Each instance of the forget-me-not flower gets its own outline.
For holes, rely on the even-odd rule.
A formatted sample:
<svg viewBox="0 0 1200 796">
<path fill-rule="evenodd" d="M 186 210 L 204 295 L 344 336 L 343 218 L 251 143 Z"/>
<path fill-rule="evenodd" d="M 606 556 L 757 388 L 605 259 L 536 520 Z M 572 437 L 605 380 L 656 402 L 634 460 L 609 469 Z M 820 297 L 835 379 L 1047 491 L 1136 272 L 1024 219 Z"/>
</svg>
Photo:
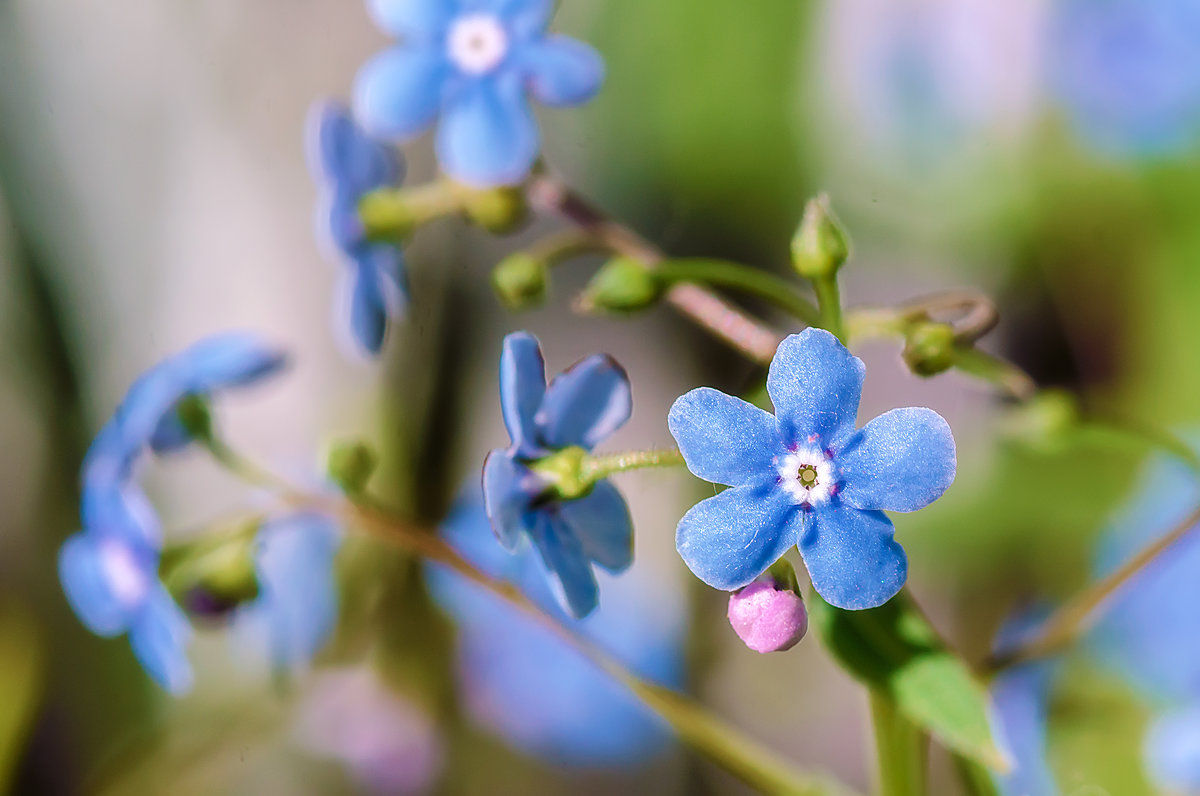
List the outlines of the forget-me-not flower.
<svg viewBox="0 0 1200 796">
<path fill-rule="evenodd" d="M 1052 659 L 1023 662 L 1001 672 L 993 679 L 989 690 L 995 710 L 993 722 L 998 740 L 1007 751 L 1012 764 L 1008 771 L 992 775 L 996 786 L 1003 796 L 1052 796 L 1059 792 L 1047 756 L 1047 729 L 1050 694 L 1060 663 Z M 996 639 L 996 650 L 1004 650 L 1016 646 L 1045 616 L 1045 611 L 1034 611 L 1021 614 L 1002 628 Z"/>
<path fill-rule="evenodd" d="M 457 620 L 459 631 L 457 659 L 465 707 L 475 720 L 499 733 L 520 750 L 558 764 L 588 767 L 633 766 L 668 749 L 671 735 L 664 723 L 622 686 L 556 634 L 481 587 L 439 566 L 429 565 L 430 583 L 436 601 Z M 605 601 L 592 615 L 575 623 L 558 608 L 546 582 L 540 557 L 526 544 L 514 555 L 499 546 L 478 501 L 463 501 L 443 526 L 443 538 L 472 563 L 490 576 L 517 585 L 530 599 L 645 679 L 672 688 L 683 683 L 686 622 L 683 603 L 676 594 L 664 593 L 648 571 L 636 567 L 619 577 L 602 577 Z"/>
<path fill-rule="evenodd" d="M 1102 152 L 1118 155 L 1169 154 L 1195 146 L 1200 137 L 1200 5 L 1193 0 L 1064 0 L 1056 4 L 1050 51 L 1050 80 L 1076 131 L 1084 140 Z"/>
<path fill-rule="evenodd" d="M 483 467 L 483 485 L 487 514 L 502 545 L 513 552 L 527 536 L 540 554 L 563 606 L 575 617 L 585 616 L 597 606 L 598 590 L 593 564 L 618 573 L 632 563 L 632 527 L 628 506 L 618 490 L 606 480 L 598 480 L 584 496 L 570 500 L 555 498 L 552 485 L 528 465 L 557 451 L 572 448 L 588 451 L 624 424 L 631 414 L 631 388 L 625 371 L 608 355 L 594 355 L 579 362 L 547 384 L 544 362 L 537 338 L 524 331 L 505 337 L 500 368 L 500 397 L 505 424 L 511 439 L 510 448 L 490 452 Z"/>
<path fill-rule="evenodd" d="M 732 590 L 749 584 L 794 545 L 799 547 L 815 590 L 832 605 L 847 609 L 865 609 L 883 604 L 903 586 L 908 569 L 904 550 L 893 540 L 894 526 L 882 510 L 913 512 L 938 499 L 953 481 L 956 470 L 955 444 L 947 422 L 930 408 L 895 408 L 856 430 L 855 423 L 866 368 L 828 331 L 811 328 L 782 341 L 768 370 L 767 389 L 776 411 L 774 416 L 744 401 L 710 388 L 698 388 L 675 400 L 668 423 L 690 470 L 700 478 L 733 487 L 692 507 L 677 525 L 677 548 L 696 576 L 717 589 Z"/>
<path fill-rule="evenodd" d="M 322 188 L 316 219 L 318 235 L 348 268 L 345 281 L 346 307 L 341 310 L 347 318 L 353 341 L 367 353 L 377 354 L 381 349 L 390 321 L 401 313 L 407 300 L 403 251 L 397 242 L 369 240 L 359 215 L 359 203 L 366 194 L 381 188 L 398 187 L 404 179 L 405 167 L 402 157 L 394 148 L 366 134 L 343 105 L 329 100 L 316 106 L 310 116 L 308 145 L 310 169 Z"/>
<path fill-rule="evenodd" d="M 207 396 L 224 389 L 248 385 L 281 369 L 286 357 L 247 333 L 230 333 L 209 337 L 160 363 L 137 379 L 108 423 L 100 431 L 86 455 L 83 468 L 81 510 L 84 530 L 66 540 L 59 554 L 59 575 L 68 600 L 84 625 L 105 638 L 128 633 L 136 657 L 153 679 L 174 693 L 188 689 L 192 679 L 185 648 L 192 632 L 186 618 L 157 576 L 163 537 L 156 513 L 135 478 L 136 464 L 148 449 L 175 450 L 188 439 L 175 410 L 187 396 Z"/>
<path fill-rule="evenodd" d="M 421 134 L 440 115 L 435 147 L 441 167 L 456 180 L 479 187 L 515 184 L 526 178 L 540 150 L 539 132 L 527 94 L 552 107 L 579 104 L 594 96 L 603 79 L 604 66 L 596 51 L 578 41 L 546 32 L 553 10 L 553 0 L 367 0 L 378 27 L 402 40 L 363 66 L 355 85 L 355 108 L 366 129 L 379 136 L 407 140 Z"/>
</svg>

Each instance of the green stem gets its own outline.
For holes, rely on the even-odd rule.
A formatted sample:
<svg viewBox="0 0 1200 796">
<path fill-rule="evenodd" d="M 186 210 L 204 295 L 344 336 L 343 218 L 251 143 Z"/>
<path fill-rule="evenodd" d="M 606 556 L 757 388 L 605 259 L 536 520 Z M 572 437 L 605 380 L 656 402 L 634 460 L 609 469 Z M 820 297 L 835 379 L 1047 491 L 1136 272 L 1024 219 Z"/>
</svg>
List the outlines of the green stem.
<svg viewBox="0 0 1200 796">
<path fill-rule="evenodd" d="M 813 287 L 816 294 L 820 311 L 820 325 L 830 331 L 841 340 L 845 340 L 845 336 L 839 286 L 835 274 L 813 280 Z"/>
<path fill-rule="evenodd" d="M 766 301 L 806 324 L 815 325 L 820 318 L 817 308 L 804 296 L 797 286 L 769 272 L 731 261 L 708 258 L 673 258 L 662 262 L 655 268 L 655 272 L 664 280 L 671 283 L 690 283 L 736 290 Z"/>
<path fill-rule="evenodd" d="M 640 451 L 631 451 L 600 456 L 590 456 L 584 460 L 582 467 L 584 479 L 592 483 L 615 473 L 648 468 L 685 466 L 686 462 L 678 449 L 652 449 Z"/>
<path fill-rule="evenodd" d="M 525 250 L 530 257 L 553 267 L 575 257 L 586 254 L 607 253 L 612 251 L 605 241 L 599 239 L 581 230 L 571 228 L 539 239 Z"/>
<path fill-rule="evenodd" d="M 1195 450 L 1185 442 L 1172 434 L 1149 424 L 1127 418 L 1114 418 L 1107 415 L 1083 419 L 1083 428 L 1095 433 L 1119 437 L 1149 445 L 1177 458 L 1195 472 L 1200 473 L 1200 459 Z"/>
<path fill-rule="evenodd" d="M 471 564 L 430 529 L 421 528 L 385 513 L 376 504 L 356 504 L 342 497 L 315 495 L 294 487 L 246 459 L 220 440 L 210 439 L 207 446 L 219 463 L 254 483 L 274 485 L 288 504 L 337 517 L 347 527 L 354 527 L 427 560 L 442 565 L 518 608 L 628 687 L 643 702 L 662 717 L 690 747 L 762 793 L 819 796 L 833 791 L 827 784 L 796 771 L 778 757 L 683 694 L 644 681 L 603 650 L 580 637 L 545 612 L 511 584 L 493 579 Z"/>
<path fill-rule="evenodd" d="M 895 703 L 888 694 L 873 688 L 870 692 L 871 715 L 876 745 L 880 795 L 885 796 L 922 796 L 926 793 L 925 782 L 925 771 L 927 747 L 927 738 L 918 728 L 899 713 Z"/>
<path fill-rule="evenodd" d="M 959 349 L 955 361 L 955 367 L 963 371 L 1000 387 L 1017 401 L 1025 402 L 1033 398 L 1037 391 L 1037 385 L 1030 376 L 1014 364 L 972 347 Z"/>
<path fill-rule="evenodd" d="M 993 657 L 985 665 L 988 670 L 995 672 L 1023 662 L 1050 654 L 1066 646 L 1086 629 L 1103 603 L 1128 581 L 1193 530 L 1200 522 L 1200 506 L 1166 534 L 1142 550 L 1118 569 L 1103 579 L 1094 583 L 1066 603 L 1044 621 L 1040 629 L 1027 643 Z"/>
</svg>

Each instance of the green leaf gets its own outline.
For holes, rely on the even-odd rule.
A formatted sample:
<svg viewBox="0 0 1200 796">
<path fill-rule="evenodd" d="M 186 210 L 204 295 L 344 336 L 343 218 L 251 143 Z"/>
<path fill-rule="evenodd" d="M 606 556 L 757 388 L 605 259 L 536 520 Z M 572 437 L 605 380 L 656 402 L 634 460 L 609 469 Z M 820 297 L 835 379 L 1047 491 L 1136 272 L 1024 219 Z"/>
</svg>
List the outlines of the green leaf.
<svg viewBox="0 0 1200 796">
<path fill-rule="evenodd" d="M 19 759 L 34 717 L 34 710 L 40 698 L 42 682 L 42 671 L 34 624 L 26 610 L 15 604 L 0 605 L 0 792 L 8 792 L 15 765 Z"/>
<path fill-rule="evenodd" d="M 1003 770 L 1010 764 L 992 737 L 989 698 L 983 685 L 974 677 L 963 660 L 948 649 L 908 595 L 904 592 L 882 607 L 861 611 L 845 611 L 829 605 L 814 593 L 809 603 L 810 618 L 829 650 L 854 678 L 894 700 L 899 712 L 954 751 L 991 768 Z"/>
</svg>

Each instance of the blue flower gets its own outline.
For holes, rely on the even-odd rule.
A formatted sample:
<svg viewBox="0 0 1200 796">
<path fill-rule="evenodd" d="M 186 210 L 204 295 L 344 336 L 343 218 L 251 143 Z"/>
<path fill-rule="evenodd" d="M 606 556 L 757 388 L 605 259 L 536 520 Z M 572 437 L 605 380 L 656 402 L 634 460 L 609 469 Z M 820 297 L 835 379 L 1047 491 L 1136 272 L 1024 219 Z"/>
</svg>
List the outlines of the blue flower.
<svg viewBox="0 0 1200 796">
<path fill-rule="evenodd" d="M 1057 4 L 1050 53 L 1051 80 L 1078 133 L 1095 148 L 1114 155 L 1169 154 L 1193 147 L 1200 136 L 1200 6 L 1193 0 L 1066 0 Z"/>
<path fill-rule="evenodd" d="M 362 131 L 344 106 L 332 101 L 317 105 L 310 114 L 309 135 L 309 169 L 322 188 L 316 222 L 318 234 L 348 266 L 348 315 L 351 334 L 358 345 L 368 353 L 377 354 L 381 349 L 390 320 L 398 316 L 404 308 L 407 292 L 402 249 L 394 242 L 368 240 L 359 216 L 358 206 L 363 196 L 377 189 L 400 186 L 405 170 L 403 159 L 392 147 L 372 138 Z"/>
<path fill-rule="evenodd" d="M 252 646 L 265 646 L 268 659 L 276 670 L 298 667 L 310 661 L 323 645 L 336 624 L 338 609 L 338 592 L 333 562 L 342 542 L 342 534 L 330 519 L 321 515 L 306 513 L 284 517 L 262 525 L 256 541 L 255 570 L 259 587 L 259 597 L 240 607 L 234 619 L 236 637 Z"/>
<path fill-rule="evenodd" d="M 952 483 L 956 470 L 955 444 L 949 427 L 938 414 L 927 408 L 893 409 L 857 430 L 854 426 L 866 368 L 831 333 L 818 329 L 808 329 L 781 342 L 769 369 L 767 389 L 776 410 L 776 416 L 711 388 L 698 388 L 677 399 L 670 412 L 668 423 L 690 470 L 700 478 L 733 487 L 692 507 L 677 528 L 677 550 L 696 576 L 717 589 L 734 590 L 749 584 L 794 545 L 799 546 L 815 590 L 832 605 L 847 609 L 865 609 L 883 604 L 903 586 L 908 569 L 904 551 L 893 539 L 894 526 L 882 510 L 912 512 L 934 502 Z"/>
<path fill-rule="evenodd" d="M 994 718 L 996 734 L 1012 761 L 1012 767 L 1007 773 L 993 775 L 997 788 L 1005 796 L 1049 796 L 1059 792 L 1047 758 L 1047 730 L 1049 699 L 1058 668 L 1057 660 L 1041 660 L 1019 664 L 1000 673 L 991 683 L 990 692 L 996 711 Z M 1047 615 L 1044 610 L 1025 613 L 1007 624 L 998 636 L 995 648 L 1002 650 L 1013 647 Z"/>
<path fill-rule="evenodd" d="M 1126 583 L 1088 639 L 1091 647 L 1101 660 L 1131 684 L 1158 713 L 1145 742 L 1145 759 L 1150 773 L 1163 787 L 1188 792 L 1200 789 L 1200 637 L 1187 629 L 1195 626 L 1195 607 L 1200 599 L 1200 533 L 1195 528 Z M 1200 489 L 1190 468 L 1175 460 L 1159 459 L 1152 463 L 1134 500 L 1117 516 L 1107 532 L 1097 558 L 1097 576 L 1105 576 L 1183 521 L 1200 501 Z"/>
<path fill-rule="evenodd" d="M 526 93 L 549 106 L 581 104 L 595 94 L 603 80 L 603 63 L 595 51 L 578 41 L 546 33 L 553 8 L 553 0 L 369 0 L 368 5 L 379 27 L 403 41 L 373 58 L 359 73 L 355 88 L 355 108 L 366 129 L 379 136 L 408 140 L 424 132 L 441 114 L 436 143 L 437 155 L 443 169 L 460 182 L 483 187 L 518 183 L 527 176 L 540 150 L 539 132 Z"/>
<path fill-rule="evenodd" d="M 562 765 L 594 767 L 633 766 L 663 752 L 670 745 L 670 730 L 629 692 L 557 635 L 479 586 L 439 566 L 431 565 L 428 571 L 435 600 L 459 622 L 458 666 L 466 708 L 476 721 L 496 731 L 524 752 Z M 605 602 L 590 617 L 575 623 L 558 609 L 544 577 L 542 560 L 526 545 L 515 556 L 500 548 L 489 528 L 488 521 L 477 501 L 461 503 L 444 525 L 443 537 L 466 558 L 488 575 L 516 585 L 530 598 L 589 641 L 601 647 L 641 677 L 671 688 L 682 686 L 685 621 L 682 601 L 656 587 L 650 572 L 637 566 L 619 578 L 604 577 Z"/>
<path fill-rule="evenodd" d="M 189 396 L 209 396 L 218 391 L 252 384 L 280 370 L 286 357 L 246 333 L 228 333 L 207 338 L 156 365 L 134 383 L 109 422 L 100 431 L 84 459 L 81 510 L 83 531 L 66 540 L 59 554 L 59 574 L 68 600 L 83 623 L 93 632 L 108 637 L 128 633 L 136 656 L 148 673 L 165 688 L 177 693 L 190 687 L 191 674 L 184 650 L 191 633 L 186 619 L 157 576 L 162 539 L 158 518 L 134 476 L 137 462 L 148 449 L 177 450 L 190 439 L 176 412 L 179 403 Z"/>
<path fill-rule="evenodd" d="M 530 539 L 541 556 L 564 607 L 575 617 L 585 616 L 597 606 L 598 590 L 593 563 L 613 572 L 620 572 L 632 563 L 632 526 L 628 508 L 618 490 L 606 480 L 597 481 L 586 495 L 574 500 L 554 500 L 549 483 L 528 465 L 557 451 L 575 447 L 588 451 L 627 422 L 631 412 L 631 390 L 625 371 L 610 357 L 598 354 L 584 359 L 546 384 L 544 361 L 536 337 L 523 331 L 505 337 L 500 368 L 500 390 L 503 415 L 512 444 L 508 449 L 491 451 L 483 466 L 483 485 L 487 514 L 503 547 L 515 552 L 525 536 Z"/>
</svg>

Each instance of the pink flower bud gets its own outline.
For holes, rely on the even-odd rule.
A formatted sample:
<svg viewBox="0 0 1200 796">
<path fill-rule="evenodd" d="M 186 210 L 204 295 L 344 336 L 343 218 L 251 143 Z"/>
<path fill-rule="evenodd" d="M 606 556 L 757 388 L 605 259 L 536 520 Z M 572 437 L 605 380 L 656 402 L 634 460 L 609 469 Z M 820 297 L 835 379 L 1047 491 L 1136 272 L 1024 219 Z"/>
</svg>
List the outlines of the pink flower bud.
<svg viewBox="0 0 1200 796">
<path fill-rule="evenodd" d="M 801 640 L 806 633 L 808 622 L 807 612 L 801 597 L 791 590 L 779 587 L 772 582 L 755 582 L 731 595 L 728 610 L 728 618 L 735 632 L 750 649 L 762 653 L 788 650 Z"/>
</svg>

